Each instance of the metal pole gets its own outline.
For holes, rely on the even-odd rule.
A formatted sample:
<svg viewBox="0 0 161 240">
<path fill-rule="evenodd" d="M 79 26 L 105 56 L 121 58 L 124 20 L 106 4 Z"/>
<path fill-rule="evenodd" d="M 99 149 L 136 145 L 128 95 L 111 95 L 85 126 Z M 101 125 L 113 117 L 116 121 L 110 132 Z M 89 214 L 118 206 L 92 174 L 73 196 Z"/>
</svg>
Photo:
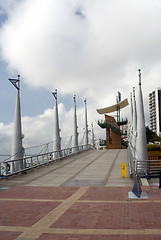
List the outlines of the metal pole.
<svg viewBox="0 0 161 240">
<path fill-rule="evenodd" d="M 85 107 L 85 142 L 86 148 L 88 145 L 88 129 L 87 116 L 87 106 L 86 99 L 84 99 Z"/>
<path fill-rule="evenodd" d="M 94 150 L 95 148 L 95 141 L 94 134 L 93 123 L 91 124 L 92 132 L 92 143 Z"/>
<path fill-rule="evenodd" d="M 131 111 L 130 122 L 130 126 L 131 130 L 130 128 L 131 131 L 129 132 L 133 132 L 133 106 L 132 97 L 132 93 L 130 94 L 130 98 L 131 102 L 130 100 L 131 104 Z"/>
<path fill-rule="evenodd" d="M 73 140 L 74 144 L 75 152 L 78 152 L 78 135 L 77 128 L 78 130 L 77 121 L 76 106 L 76 95 L 73 96 L 74 104 L 74 135 Z"/>
<path fill-rule="evenodd" d="M 129 132 L 128 137 L 129 141 L 129 145 L 131 149 L 132 152 L 132 148 L 133 136 L 133 104 L 132 97 L 132 93 L 130 93 L 130 98 L 131 106 L 130 110 L 131 108 L 131 112 L 129 124 Z"/>
<path fill-rule="evenodd" d="M 62 157 L 61 156 L 61 140 L 60 136 L 59 121 L 58 111 L 57 96 L 57 90 L 54 90 L 56 91 L 52 93 L 55 99 L 55 106 L 54 111 L 55 109 L 54 116 L 55 119 L 54 124 L 55 124 L 54 127 L 54 132 L 53 136 L 54 134 L 53 141 L 54 139 L 53 146 L 53 151 L 56 151 L 57 152 L 55 157 L 58 158 Z"/>
<path fill-rule="evenodd" d="M 21 169 L 23 169 L 23 163 L 24 149 L 22 145 L 22 138 L 24 137 L 22 133 L 21 126 L 21 116 L 20 99 L 20 75 L 18 75 L 18 79 L 9 79 L 9 80 L 17 89 L 17 93 L 15 109 L 14 122 L 13 128 L 12 145 L 11 156 L 11 160 L 15 160 L 20 159 L 20 161 L 15 161 L 15 165 L 13 166 L 12 167 L 12 172 L 13 170 L 17 171 Z"/>
<path fill-rule="evenodd" d="M 133 87 L 133 143 L 132 141 L 133 149 L 133 155 L 135 159 L 135 153 L 136 143 L 136 139 L 137 125 L 137 115 L 136 106 L 135 91 L 135 87 Z"/>
<path fill-rule="evenodd" d="M 142 93 L 141 84 L 141 71 L 139 68 L 139 83 L 137 107 L 137 128 L 136 145 L 136 155 L 135 155 L 137 160 L 141 161 L 148 160 L 147 144 L 146 133 L 145 124 L 144 109 Z M 148 164 L 147 166 L 143 165 L 145 166 L 144 168 L 145 172 L 148 172 Z"/>
</svg>

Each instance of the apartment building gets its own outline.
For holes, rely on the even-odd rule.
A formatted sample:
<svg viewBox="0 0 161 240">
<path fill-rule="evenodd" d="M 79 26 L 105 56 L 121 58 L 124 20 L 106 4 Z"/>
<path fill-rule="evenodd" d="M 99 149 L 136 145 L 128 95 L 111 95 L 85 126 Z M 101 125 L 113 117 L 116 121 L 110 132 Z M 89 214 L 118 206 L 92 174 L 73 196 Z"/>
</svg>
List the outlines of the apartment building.
<svg viewBox="0 0 161 240">
<path fill-rule="evenodd" d="M 161 136 L 161 88 L 156 88 L 154 91 L 149 94 L 149 107 L 150 123 L 150 127 L 153 132 L 157 132 L 155 133 L 159 136 Z"/>
</svg>

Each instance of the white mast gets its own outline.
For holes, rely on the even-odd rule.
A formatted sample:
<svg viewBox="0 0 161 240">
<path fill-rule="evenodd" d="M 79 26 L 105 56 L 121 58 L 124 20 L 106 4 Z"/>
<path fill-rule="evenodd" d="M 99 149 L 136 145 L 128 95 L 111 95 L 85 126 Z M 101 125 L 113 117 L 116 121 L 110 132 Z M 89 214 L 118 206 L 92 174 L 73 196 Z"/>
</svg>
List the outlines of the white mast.
<svg viewBox="0 0 161 240">
<path fill-rule="evenodd" d="M 91 124 L 92 134 L 92 145 L 95 150 L 95 141 L 94 134 L 93 123 Z"/>
<path fill-rule="evenodd" d="M 85 142 L 86 148 L 88 145 L 88 129 L 87 116 L 87 106 L 86 99 L 84 99 L 85 107 Z"/>
<path fill-rule="evenodd" d="M 20 100 L 20 75 L 18 75 L 18 79 L 9 79 L 10 82 L 16 87 L 17 91 L 16 101 L 15 110 L 14 121 L 13 128 L 12 145 L 11 156 L 11 160 L 15 160 L 20 159 L 20 161 L 16 161 L 15 164 L 12 164 L 12 169 L 13 171 L 17 171 L 21 169 L 23 169 L 23 163 L 24 149 L 22 145 L 22 139 L 23 137 L 21 127 L 21 117 Z"/>
<path fill-rule="evenodd" d="M 135 91 L 135 87 L 133 87 L 133 137 L 132 141 L 133 149 L 133 156 L 135 159 L 136 144 L 136 140 L 137 126 L 137 113 L 136 106 Z"/>
<path fill-rule="evenodd" d="M 141 85 L 141 71 L 139 68 L 139 85 L 138 94 L 137 111 L 137 129 L 136 146 L 136 159 L 140 161 L 148 160 L 147 143 L 146 133 L 145 124 L 144 110 L 143 101 Z M 145 164 L 145 170 L 147 170 Z"/>
<path fill-rule="evenodd" d="M 130 122 L 130 129 L 132 133 L 133 131 L 133 105 L 132 96 L 132 92 L 130 95 L 131 111 Z"/>
<path fill-rule="evenodd" d="M 53 136 L 54 134 L 53 141 L 54 139 L 53 146 L 53 151 L 54 151 L 58 152 L 56 153 L 56 157 L 59 157 L 57 158 L 61 157 L 61 140 L 60 136 L 59 121 L 58 113 L 57 98 L 57 90 L 54 90 L 56 91 L 52 93 L 55 99 L 55 106 L 54 111 L 55 109 L 54 116 L 55 119 L 54 124 L 55 122 L 54 128 L 54 132 Z"/>
<path fill-rule="evenodd" d="M 77 128 L 78 130 L 77 121 L 76 106 L 76 95 L 73 96 L 74 104 L 74 136 L 73 141 L 75 150 L 74 148 L 75 153 L 76 152 L 78 152 L 78 135 Z"/>
</svg>

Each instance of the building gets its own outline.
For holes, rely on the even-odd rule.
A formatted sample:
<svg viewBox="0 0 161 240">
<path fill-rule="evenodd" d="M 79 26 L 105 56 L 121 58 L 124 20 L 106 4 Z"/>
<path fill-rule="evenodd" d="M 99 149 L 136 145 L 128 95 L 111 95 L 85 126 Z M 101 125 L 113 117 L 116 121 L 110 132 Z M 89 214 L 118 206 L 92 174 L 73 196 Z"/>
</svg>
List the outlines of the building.
<svg viewBox="0 0 161 240">
<path fill-rule="evenodd" d="M 159 136 L 161 136 L 161 88 L 156 88 L 154 91 L 149 94 L 149 106 L 150 122 L 150 126 L 151 130 L 157 134 Z"/>
</svg>

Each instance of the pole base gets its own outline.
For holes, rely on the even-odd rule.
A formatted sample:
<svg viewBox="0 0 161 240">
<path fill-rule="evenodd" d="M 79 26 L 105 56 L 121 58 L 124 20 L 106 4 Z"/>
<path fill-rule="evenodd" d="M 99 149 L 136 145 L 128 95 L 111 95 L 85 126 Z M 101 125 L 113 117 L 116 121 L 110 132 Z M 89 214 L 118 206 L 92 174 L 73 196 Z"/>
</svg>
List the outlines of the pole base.
<svg viewBox="0 0 161 240">
<path fill-rule="evenodd" d="M 128 198 L 131 199 L 148 199 L 148 195 L 147 195 L 146 191 L 142 191 L 140 195 L 140 197 L 138 197 L 131 191 L 129 191 L 128 194 Z"/>
</svg>

